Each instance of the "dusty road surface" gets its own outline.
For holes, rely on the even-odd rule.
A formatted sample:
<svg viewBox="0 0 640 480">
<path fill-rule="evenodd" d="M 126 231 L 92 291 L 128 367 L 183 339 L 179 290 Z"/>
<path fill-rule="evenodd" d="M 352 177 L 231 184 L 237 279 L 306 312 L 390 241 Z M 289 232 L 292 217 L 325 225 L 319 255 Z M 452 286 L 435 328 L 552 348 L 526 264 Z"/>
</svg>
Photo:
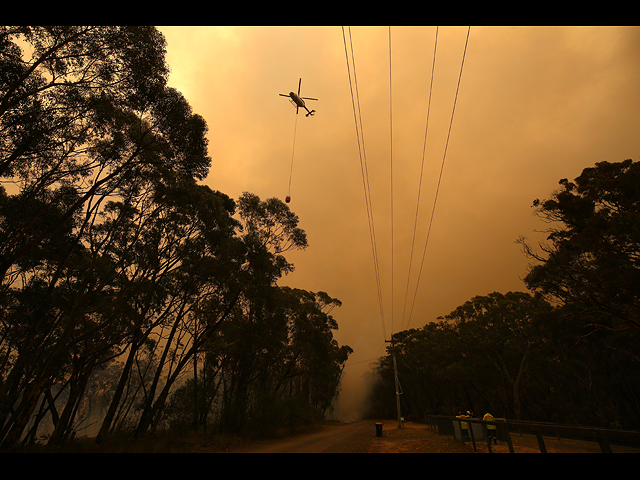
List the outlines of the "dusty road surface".
<svg viewBox="0 0 640 480">
<path fill-rule="evenodd" d="M 377 437 L 375 423 L 372 419 L 344 424 L 326 425 L 320 431 L 257 444 L 236 451 L 244 453 L 469 453 L 469 448 L 454 440 L 450 437 L 443 437 L 428 429 L 426 425 L 407 423 L 403 429 L 397 429 L 397 422 L 389 421 L 383 422 L 382 437 Z"/>
<path fill-rule="evenodd" d="M 360 421 L 351 423 L 324 426 L 322 430 L 311 433 L 298 435 L 280 440 L 260 443 L 237 451 L 243 453 L 368 453 L 371 442 L 376 436 L 374 421 Z"/>
<path fill-rule="evenodd" d="M 464 443 L 454 440 L 452 436 L 442 435 L 422 424 L 406 422 L 403 429 L 398 429 L 397 422 L 390 420 L 384 422 L 381 438 L 376 436 L 375 422 L 370 420 L 351 423 L 326 425 L 319 431 L 278 440 L 266 441 L 235 450 L 235 452 L 254 453 L 489 453 L 486 442 L 477 442 L 475 451 L 470 441 Z M 600 446 L 595 442 L 546 437 L 545 442 L 548 453 L 600 453 Z M 513 433 L 512 438 L 515 453 L 541 453 L 535 436 Z M 613 453 L 640 453 L 640 448 L 612 446 Z M 508 444 L 498 441 L 498 445 L 492 446 L 492 453 L 509 453 Z"/>
</svg>

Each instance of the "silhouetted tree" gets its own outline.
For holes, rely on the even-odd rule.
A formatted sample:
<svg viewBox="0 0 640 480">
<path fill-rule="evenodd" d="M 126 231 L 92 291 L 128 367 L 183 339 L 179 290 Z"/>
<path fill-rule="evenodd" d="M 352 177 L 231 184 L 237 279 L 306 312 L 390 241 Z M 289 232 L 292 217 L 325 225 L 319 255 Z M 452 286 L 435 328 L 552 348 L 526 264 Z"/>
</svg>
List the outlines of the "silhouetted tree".
<svg viewBox="0 0 640 480">
<path fill-rule="evenodd" d="M 71 439 L 88 408 L 85 404 L 97 373 L 109 369 L 111 381 L 102 383 L 98 395 L 108 399 L 97 442 L 127 423 L 136 438 L 163 424 L 163 414 L 172 391 L 176 392 L 174 407 L 186 391 L 193 394 L 194 426 L 205 420 L 216 398 L 239 401 L 228 418 L 239 423 L 264 417 L 272 401 L 296 403 L 304 414 L 321 416 L 338 390 L 342 367 L 351 350 L 337 345 L 331 333 L 338 325 L 328 313 L 341 302 L 323 294 L 278 287 L 277 281 L 295 268 L 283 255 L 290 250 L 307 248 L 307 240 L 295 214 L 281 201 L 245 193 L 236 201 L 199 183 L 209 171 L 205 122 L 176 90 L 168 87 L 164 37 L 153 27 L 72 26 L 0 27 L 0 179 L 8 188 L 0 187 L 0 446 L 11 449 L 23 438 L 34 443 L 40 425 L 51 417 L 50 444 Z M 189 372 L 195 373 L 191 383 L 179 384 Z"/>
<path fill-rule="evenodd" d="M 538 215 L 550 224 L 547 244 L 539 245 L 542 253 L 538 253 L 521 238 L 526 255 L 540 263 L 531 267 L 525 279 L 528 287 L 561 302 L 581 307 L 583 314 L 595 314 L 594 323 L 598 328 L 623 329 L 633 332 L 640 330 L 640 220 L 640 163 L 628 160 L 618 163 L 601 162 L 585 170 L 572 183 L 563 178 L 560 182 L 561 188 L 548 200 L 534 202 Z"/>
<path fill-rule="evenodd" d="M 114 191 L 125 178 L 151 174 L 158 167 L 163 165 L 187 175 L 204 178 L 211 160 L 206 156 L 205 123 L 201 117 L 193 114 L 184 98 L 176 91 L 166 86 L 167 68 L 164 62 L 164 37 L 153 27 L 61 27 L 1 27 L 0 40 L 3 81 L 0 86 L 0 176 L 17 182 L 24 201 L 60 185 L 74 189 L 78 198 L 47 228 L 35 229 L 32 222 L 36 217 L 25 217 L 5 230 L 0 248 L 0 279 L 6 275 L 18 259 L 54 233 L 59 225 L 79 210 L 96 194 Z M 31 50 L 23 52 L 16 40 L 23 40 Z"/>
<path fill-rule="evenodd" d="M 2 339 L 4 359 L 0 396 L 1 419 L 0 440 L 3 446 L 16 445 L 40 397 L 69 360 L 64 358 L 86 337 L 103 333 L 104 322 L 96 322 L 97 303 L 110 297 L 108 260 L 87 250 L 84 235 L 108 197 L 120 195 L 141 179 L 162 178 L 168 171 L 184 177 L 205 178 L 210 161 L 206 152 L 206 125 L 202 118 L 192 113 L 186 100 L 176 91 L 166 86 L 167 69 L 164 60 L 164 39 L 154 27 L 1 27 L 0 32 L 0 177 L 14 184 L 16 192 L 2 190 L 0 220 L 0 275 L 3 299 L 13 296 L 27 285 L 37 286 L 47 298 L 37 319 L 29 320 L 29 304 L 15 301 L 11 310 L 3 309 Z M 39 323 L 41 331 L 22 330 L 16 322 Z M 81 390 L 88 370 L 83 367 L 83 377 L 73 388 Z M 88 272 L 100 273 L 92 279 Z M 101 271 L 98 262 L 108 266 Z M 69 426 L 59 428 L 57 436 Z M 38 338 L 46 339 L 46 344 L 39 343 Z"/>
<path fill-rule="evenodd" d="M 481 387 L 490 383 L 486 375 L 486 369 L 494 371 L 510 386 L 510 392 L 514 407 L 513 412 L 516 419 L 521 419 L 522 414 L 521 391 L 524 376 L 530 368 L 532 357 L 544 342 L 544 331 L 541 327 L 542 317 L 550 314 L 552 307 L 543 299 L 521 292 L 509 292 L 505 295 L 495 292 L 486 296 L 477 296 L 456 309 L 444 318 L 453 323 L 461 340 L 462 348 L 459 354 L 465 356 L 464 363 L 475 365 L 469 369 L 474 372 L 472 383 L 478 392 L 482 391 Z M 485 394 L 486 409 L 490 407 L 491 395 Z"/>
</svg>

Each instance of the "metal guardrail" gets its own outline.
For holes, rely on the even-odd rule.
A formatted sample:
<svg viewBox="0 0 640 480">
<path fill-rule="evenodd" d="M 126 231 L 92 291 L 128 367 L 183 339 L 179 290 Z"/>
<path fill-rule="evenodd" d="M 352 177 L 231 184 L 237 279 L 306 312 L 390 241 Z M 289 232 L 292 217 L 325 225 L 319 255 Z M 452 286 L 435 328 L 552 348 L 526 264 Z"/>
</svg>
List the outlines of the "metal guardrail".
<svg viewBox="0 0 640 480">
<path fill-rule="evenodd" d="M 634 431 L 563 425 L 538 422 L 516 421 L 501 419 L 494 419 L 494 421 L 485 421 L 475 418 L 459 418 L 451 416 L 427 415 L 427 423 L 430 428 L 436 428 L 440 434 L 453 435 L 457 440 L 457 436 L 464 443 L 466 437 L 462 433 L 462 423 L 470 424 L 466 431 L 473 445 L 474 451 L 477 451 L 476 441 L 486 439 L 489 452 L 491 454 L 491 439 L 488 433 L 487 425 L 495 425 L 497 439 L 507 443 L 511 454 L 515 452 L 511 438 L 510 430 L 516 430 L 522 432 L 529 432 L 535 434 L 541 453 L 547 453 L 544 441 L 543 434 L 552 434 L 559 437 L 576 438 L 598 441 L 602 453 L 612 453 L 611 443 L 617 443 L 629 445 L 640 446 L 640 432 Z"/>
</svg>

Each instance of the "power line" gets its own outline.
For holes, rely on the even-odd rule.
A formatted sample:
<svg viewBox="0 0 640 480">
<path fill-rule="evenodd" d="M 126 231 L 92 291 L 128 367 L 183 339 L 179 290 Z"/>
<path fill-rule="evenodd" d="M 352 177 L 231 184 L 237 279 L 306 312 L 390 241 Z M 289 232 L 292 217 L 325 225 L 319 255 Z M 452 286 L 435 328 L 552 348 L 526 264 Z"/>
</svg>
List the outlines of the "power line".
<svg viewBox="0 0 640 480">
<path fill-rule="evenodd" d="M 392 63 L 391 59 L 392 55 L 391 42 L 391 28 L 390 25 L 388 29 L 389 45 L 389 97 L 390 149 L 390 175 L 391 227 L 391 335 L 393 335 L 394 307 L 394 210 L 393 187 L 393 137 L 392 88 Z"/>
<path fill-rule="evenodd" d="M 432 65 L 428 102 L 427 109 L 426 122 L 421 167 L 418 185 L 418 191 L 416 205 L 416 209 L 413 232 L 409 264 L 409 269 L 407 277 L 407 282 L 402 320 L 402 325 L 404 325 L 404 321 L 410 282 L 414 248 L 417 226 L 421 192 L 423 174 L 427 140 L 427 136 L 429 124 L 430 111 L 435 67 L 437 47 L 438 31 L 438 27 L 436 27 Z"/>
<path fill-rule="evenodd" d="M 391 343 L 391 348 L 393 360 L 398 422 L 398 428 L 402 428 L 401 406 L 400 397 L 402 391 L 398 377 L 395 347 L 393 336 L 394 302 L 394 223 L 393 216 L 394 212 L 393 189 L 393 118 L 392 75 L 392 55 L 391 26 L 388 30 L 389 56 L 389 111 L 390 133 L 390 181 L 391 213 L 391 340 L 386 340 L 383 305 L 376 243 L 367 167 L 362 128 L 362 122 L 355 67 L 355 61 L 350 26 L 349 35 L 353 67 L 353 75 L 356 92 L 355 100 L 349 65 L 349 59 L 344 28 L 342 27 L 343 37 L 356 131 L 367 211 L 373 255 L 383 332 L 385 339 L 385 343 Z M 410 320 L 416 298 L 437 201 L 453 121 L 468 42 L 470 26 L 467 34 L 448 132 L 428 232 L 409 318 Z M 415 238 L 427 136 L 432 89 L 435 64 L 438 30 L 436 30 L 431 82 L 421 170 L 418 191 L 410 264 L 406 295 L 408 295 L 408 290 Z M 356 98 L 358 107 L 356 113 Z M 405 309 L 407 299 L 405 295 Z M 403 326 L 404 317 L 400 325 Z M 360 121 L 360 129 L 357 128 Z"/>
<path fill-rule="evenodd" d="M 349 55 L 344 27 L 342 27 L 343 40 L 345 52 L 358 146 L 369 227 L 380 312 L 384 337 L 387 338 L 385 328 L 383 301 L 374 221 L 363 131 L 354 54 L 351 31 L 349 26 L 349 42 L 353 67 L 353 84 L 349 61 Z M 431 215 L 421 262 L 407 324 L 409 325 L 416 299 L 431 231 L 448 148 L 466 54 L 470 30 L 469 26 L 467 33 L 452 111 Z M 392 87 L 392 53 L 391 28 L 389 27 L 388 35 L 389 49 L 389 111 L 390 133 L 390 184 L 391 206 L 391 332 L 393 336 L 394 306 L 393 300 L 394 286 L 394 222 L 393 177 L 393 110 Z M 415 218 L 407 287 L 401 327 L 404 328 L 404 316 L 406 310 L 416 234 L 426 147 L 430 108 L 433 88 L 433 83 L 437 46 L 438 29 L 436 29 L 429 98 L 422 159 Z"/>
<path fill-rule="evenodd" d="M 402 428 L 401 404 L 400 399 L 401 391 L 397 369 L 397 365 L 395 349 L 395 344 L 393 340 L 394 301 L 394 221 L 393 216 L 394 212 L 393 191 L 393 139 L 392 86 L 392 58 L 391 35 L 391 29 L 390 25 L 388 30 L 389 42 L 389 104 L 390 126 L 390 182 L 391 212 L 391 337 L 392 351 L 394 371 L 394 376 L 396 392 L 396 402 L 398 422 L 398 428 Z"/>
<path fill-rule="evenodd" d="M 375 233 L 375 228 L 372 208 L 365 147 L 360 108 L 359 96 L 357 86 L 357 80 L 351 33 L 351 30 L 349 26 L 349 40 L 352 58 L 353 68 L 353 76 L 356 92 L 354 100 L 354 94 L 349 65 L 349 58 L 344 28 L 342 26 L 343 40 L 344 44 L 349 81 L 356 132 L 364 191 L 372 250 L 379 304 L 383 333 L 384 338 L 386 338 L 384 319 L 383 297 L 382 296 L 379 265 Z M 356 100 L 358 106 L 356 114 Z M 357 127 L 360 122 L 360 128 Z"/>
<path fill-rule="evenodd" d="M 452 111 L 442 162 L 437 186 L 427 235 L 421 263 L 411 308 L 407 325 L 408 327 L 414 307 L 423 266 L 433 221 L 443 171 L 451 133 L 452 125 L 456 107 L 459 90 L 466 54 L 470 30 L 470 27 L 468 27 L 459 75 Z"/>
</svg>

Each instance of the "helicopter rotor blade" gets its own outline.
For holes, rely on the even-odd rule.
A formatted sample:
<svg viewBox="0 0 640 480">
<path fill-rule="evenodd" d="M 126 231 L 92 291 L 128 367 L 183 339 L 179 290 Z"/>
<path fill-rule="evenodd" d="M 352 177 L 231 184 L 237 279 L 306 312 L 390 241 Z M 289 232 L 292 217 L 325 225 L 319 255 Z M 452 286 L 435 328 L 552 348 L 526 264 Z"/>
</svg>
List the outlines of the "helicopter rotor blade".
<svg viewBox="0 0 640 480">
<path fill-rule="evenodd" d="M 301 82 L 301 77 L 299 80 L 298 95 L 300 94 Z"/>
<path fill-rule="evenodd" d="M 313 100 L 317 101 L 318 100 L 317 98 L 301 97 L 302 99 L 309 100 Z"/>
</svg>

